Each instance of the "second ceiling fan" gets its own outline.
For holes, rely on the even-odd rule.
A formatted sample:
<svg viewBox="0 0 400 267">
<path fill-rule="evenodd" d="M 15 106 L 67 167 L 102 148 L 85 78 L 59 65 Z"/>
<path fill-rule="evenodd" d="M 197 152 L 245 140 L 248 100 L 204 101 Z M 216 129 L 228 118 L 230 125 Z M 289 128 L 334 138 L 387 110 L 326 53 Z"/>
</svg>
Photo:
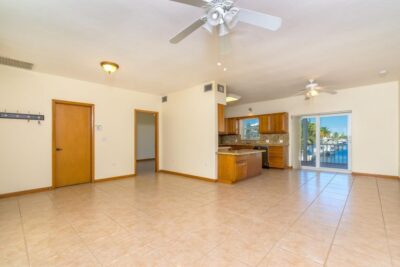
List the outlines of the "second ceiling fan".
<svg viewBox="0 0 400 267">
<path fill-rule="evenodd" d="M 230 0 L 170 0 L 173 1 L 205 9 L 205 15 L 200 18 L 175 36 L 170 41 L 171 43 L 176 44 L 183 40 L 192 33 L 201 27 L 203 27 L 212 33 L 212 32 L 217 31 L 218 35 L 221 37 L 228 35 L 238 22 L 241 22 L 273 31 L 277 31 L 282 25 L 282 18 L 277 17 L 251 10 L 240 8 L 234 6 L 234 1 Z"/>
</svg>

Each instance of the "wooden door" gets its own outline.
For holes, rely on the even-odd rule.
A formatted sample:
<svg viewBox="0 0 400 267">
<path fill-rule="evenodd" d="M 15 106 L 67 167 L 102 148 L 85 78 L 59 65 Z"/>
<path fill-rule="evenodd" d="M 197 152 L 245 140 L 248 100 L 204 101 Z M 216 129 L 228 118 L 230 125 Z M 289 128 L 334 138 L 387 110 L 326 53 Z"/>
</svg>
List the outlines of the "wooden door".
<svg viewBox="0 0 400 267">
<path fill-rule="evenodd" d="M 218 104 L 218 132 L 222 134 L 226 133 L 225 132 L 225 128 L 224 109 L 224 105 L 220 104 Z"/>
<path fill-rule="evenodd" d="M 53 101 L 53 108 L 53 184 L 54 187 L 59 187 L 77 184 L 88 183 L 92 181 L 93 173 L 93 116 L 92 105 L 65 102 L 61 101 Z"/>
</svg>

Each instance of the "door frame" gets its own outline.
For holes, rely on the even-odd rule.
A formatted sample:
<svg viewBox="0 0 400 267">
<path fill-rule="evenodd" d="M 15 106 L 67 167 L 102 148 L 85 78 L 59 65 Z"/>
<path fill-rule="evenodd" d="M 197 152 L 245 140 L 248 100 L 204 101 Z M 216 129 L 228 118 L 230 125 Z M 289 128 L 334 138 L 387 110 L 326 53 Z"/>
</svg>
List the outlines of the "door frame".
<svg viewBox="0 0 400 267">
<path fill-rule="evenodd" d="M 320 114 L 308 115 L 300 116 L 300 129 L 302 128 L 301 123 L 302 119 L 315 118 L 316 120 L 316 159 L 316 167 L 310 166 L 302 166 L 300 160 L 300 168 L 306 170 L 330 171 L 341 173 L 352 173 L 352 112 L 339 112 L 337 113 L 332 113 Z M 320 146 L 321 142 L 320 133 L 320 121 L 321 117 L 333 117 L 336 116 L 347 116 L 347 120 L 348 142 L 348 167 L 347 169 L 325 168 L 321 168 L 320 163 Z"/>
<path fill-rule="evenodd" d="M 138 109 L 134 109 L 134 170 L 135 176 L 137 173 L 137 152 L 138 132 L 137 121 L 138 113 L 142 113 L 153 114 L 155 117 L 155 173 L 159 172 L 159 112 L 155 111 L 144 110 Z"/>
<path fill-rule="evenodd" d="M 52 102 L 52 189 L 56 188 L 56 182 L 55 184 L 56 178 L 56 129 L 55 125 L 56 119 L 56 105 L 59 104 L 70 105 L 77 106 L 90 107 L 91 115 L 91 134 L 90 138 L 91 148 L 91 183 L 95 182 L 94 181 L 95 171 L 95 152 L 94 140 L 95 131 L 94 133 L 95 111 L 95 104 L 68 101 L 53 99 Z"/>
</svg>

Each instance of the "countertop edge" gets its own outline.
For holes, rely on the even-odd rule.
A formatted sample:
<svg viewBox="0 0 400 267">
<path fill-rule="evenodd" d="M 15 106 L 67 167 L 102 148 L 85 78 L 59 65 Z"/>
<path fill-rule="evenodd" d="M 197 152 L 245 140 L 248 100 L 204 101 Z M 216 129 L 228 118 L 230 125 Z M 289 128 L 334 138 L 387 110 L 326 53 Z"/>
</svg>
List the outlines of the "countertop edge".
<svg viewBox="0 0 400 267">
<path fill-rule="evenodd" d="M 238 156 L 245 155 L 256 154 L 266 152 L 266 150 L 255 150 L 253 151 L 249 151 L 237 152 L 221 151 L 215 153 L 218 155 L 229 155 Z"/>
</svg>

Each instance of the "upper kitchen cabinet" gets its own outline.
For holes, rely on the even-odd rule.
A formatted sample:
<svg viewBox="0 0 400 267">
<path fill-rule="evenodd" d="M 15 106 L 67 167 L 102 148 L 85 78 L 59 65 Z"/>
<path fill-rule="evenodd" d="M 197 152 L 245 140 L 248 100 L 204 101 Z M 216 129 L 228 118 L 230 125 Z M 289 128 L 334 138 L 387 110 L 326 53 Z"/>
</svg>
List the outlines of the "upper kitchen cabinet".
<svg viewBox="0 0 400 267">
<path fill-rule="evenodd" d="M 288 113 L 278 113 L 274 114 L 268 114 L 259 116 L 260 123 L 259 128 L 260 133 L 263 134 L 279 134 L 288 133 Z"/>
<path fill-rule="evenodd" d="M 274 130 L 274 132 L 280 134 L 284 133 L 288 133 L 288 124 L 289 118 L 288 113 L 278 113 L 276 114 L 272 114 L 273 118 Z"/>
<path fill-rule="evenodd" d="M 238 119 L 234 118 L 228 118 L 230 119 L 225 119 L 225 134 L 228 135 L 237 135 L 239 134 Z"/>
<path fill-rule="evenodd" d="M 224 134 L 225 132 L 225 121 L 224 110 L 225 106 L 221 104 L 218 104 L 218 130 L 219 134 Z"/>
<path fill-rule="evenodd" d="M 270 114 L 265 114 L 267 115 L 263 115 L 259 116 L 259 130 L 260 134 L 270 134 L 274 133 L 272 118 L 272 115 Z"/>
</svg>

